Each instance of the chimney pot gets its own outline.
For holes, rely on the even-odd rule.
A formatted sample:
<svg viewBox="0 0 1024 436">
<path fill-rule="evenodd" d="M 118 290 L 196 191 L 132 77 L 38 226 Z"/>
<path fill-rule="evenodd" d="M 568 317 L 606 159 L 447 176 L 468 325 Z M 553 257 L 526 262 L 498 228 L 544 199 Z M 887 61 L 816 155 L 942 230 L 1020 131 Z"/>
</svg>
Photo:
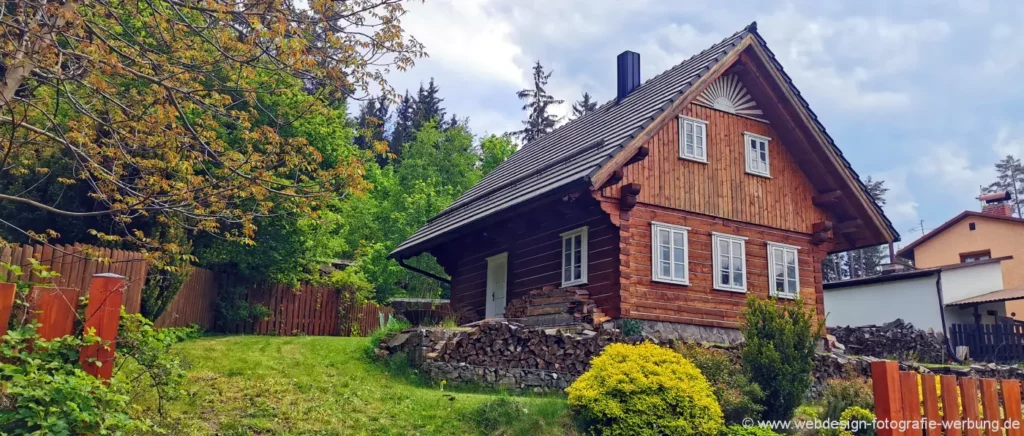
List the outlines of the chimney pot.
<svg viewBox="0 0 1024 436">
<path fill-rule="evenodd" d="M 626 50 L 617 56 L 617 100 L 620 101 L 626 97 L 640 85 L 640 57 L 639 53 Z"/>
</svg>

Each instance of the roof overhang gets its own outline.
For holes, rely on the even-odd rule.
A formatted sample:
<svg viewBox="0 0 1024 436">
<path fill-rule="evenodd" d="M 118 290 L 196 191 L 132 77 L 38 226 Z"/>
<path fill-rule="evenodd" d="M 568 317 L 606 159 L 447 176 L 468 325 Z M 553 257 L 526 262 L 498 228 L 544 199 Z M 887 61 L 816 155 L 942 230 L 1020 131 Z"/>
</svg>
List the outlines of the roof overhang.
<svg viewBox="0 0 1024 436">
<path fill-rule="evenodd" d="M 945 304 L 947 306 L 973 306 L 983 304 L 1000 302 L 1018 300 L 1024 299 L 1024 286 L 1018 287 L 1003 289 L 972 297 Z"/>
</svg>

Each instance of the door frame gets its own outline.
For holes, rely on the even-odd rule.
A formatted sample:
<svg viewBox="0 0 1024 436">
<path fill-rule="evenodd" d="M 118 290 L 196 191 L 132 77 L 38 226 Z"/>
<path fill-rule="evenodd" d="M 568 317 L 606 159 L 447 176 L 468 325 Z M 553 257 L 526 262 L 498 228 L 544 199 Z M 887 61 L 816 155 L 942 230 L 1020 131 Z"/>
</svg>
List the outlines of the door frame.
<svg viewBox="0 0 1024 436">
<path fill-rule="evenodd" d="M 494 305 L 495 298 L 492 295 L 492 280 L 491 273 L 492 265 L 496 265 L 497 261 L 502 261 L 505 266 L 505 285 L 503 290 L 505 303 L 507 306 L 508 288 L 508 272 L 509 268 L 508 259 L 508 252 L 503 252 L 486 258 L 487 264 L 485 286 L 485 318 L 495 317 L 497 309 Z M 502 308 L 502 316 L 504 316 L 504 308 Z"/>
</svg>

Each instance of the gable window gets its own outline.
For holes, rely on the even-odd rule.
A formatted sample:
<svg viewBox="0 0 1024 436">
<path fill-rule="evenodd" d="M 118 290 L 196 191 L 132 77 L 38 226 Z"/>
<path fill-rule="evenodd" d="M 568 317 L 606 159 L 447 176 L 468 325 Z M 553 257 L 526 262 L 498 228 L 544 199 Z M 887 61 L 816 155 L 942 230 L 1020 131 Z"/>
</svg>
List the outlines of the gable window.
<svg viewBox="0 0 1024 436">
<path fill-rule="evenodd" d="M 799 279 L 797 253 L 798 247 L 787 245 L 768 242 L 768 253 L 770 284 L 770 295 L 783 298 L 795 298 L 799 296 Z"/>
<path fill-rule="evenodd" d="M 966 253 L 960 253 L 960 263 L 968 263 L 991 259 L 991 254 L 990 250 L 984 250 L 982 251 L 978 251 Z"/>
<path fill-rule="evenodd" d="M 583 284 L 587 282 L 587 250 L 588 227 L 582 227 L 561 234 L 562 240 L 562 287 Z"/>
<path fill-rule="evenodd" d="M 706 163 L 707 162 L 706 143 L 706 130 L 707 122 L 702 120 L 680 116 L 679 121 L 680 130 L 679 134 L 680 142 L 680 158 Z"/>
<path fill-rule="evenodd" d="M 768 144 L 771 139 L 767 137 L 747 132 L 744 132 L 744 141 L 746 153 L 746 171 L 751 174 L 770 177 Z"/>
<path fill-rule="evenodd" d="M 652 222 L 652 277 L 655 281 L 686 285 L 688 285 L 688 228 L 684 227 Z"/>
<path fill-rule="evenodd" d="M 716 289 L 739 292 L 746 292 L 745 238 L 713 232 L 713 263 Z"/>
</svg>

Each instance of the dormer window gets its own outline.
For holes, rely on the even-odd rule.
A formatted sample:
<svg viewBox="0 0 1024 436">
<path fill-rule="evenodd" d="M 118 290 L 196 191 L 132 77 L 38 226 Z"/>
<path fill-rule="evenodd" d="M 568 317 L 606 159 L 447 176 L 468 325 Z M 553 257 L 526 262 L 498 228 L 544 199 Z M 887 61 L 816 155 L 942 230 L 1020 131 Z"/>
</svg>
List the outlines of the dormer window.
<svg viewBox="0 0 1024 436">
<path fill-rule="evenodd" d="M 706 142 L 706 130 L 707 122 L 702 120 L 681 116 L 680 115 L 679 120 L 680 131 L 679 132 L 679 157 L 685 159 L 705 163 L 707 162 Z"/>
<path fill-rule="evenodd" d="M 768 144 L 771 139 L 767 137 L 748 132 L 744 132 L 744 144 L 746 152 L 746 172 L 752 174 L 766 177 L 770 177 Z"/>
</svg>

